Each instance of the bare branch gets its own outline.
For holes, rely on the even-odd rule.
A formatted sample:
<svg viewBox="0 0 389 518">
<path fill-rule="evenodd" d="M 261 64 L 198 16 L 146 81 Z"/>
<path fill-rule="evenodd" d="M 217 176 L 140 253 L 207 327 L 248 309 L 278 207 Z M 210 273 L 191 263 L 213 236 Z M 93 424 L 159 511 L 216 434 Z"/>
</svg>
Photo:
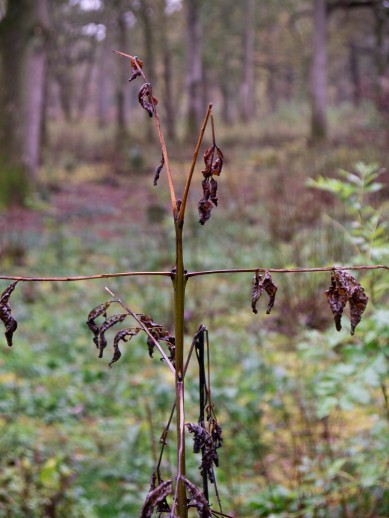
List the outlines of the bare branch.
<svg viewBox="0 0 389 518">
<path fill-rule="evenodd" d="M 171 272 L 152 271 L 136 272 L 132 271 L 130 272 L 107 273 L 84 276 L 51 277 L 33 277 L 11 276 L 0 276 L 0 280 L 10 280 L 30 282 L 70 282 L 79 281 L 100 279 L 107 278 L 126 277 L 135 276 L 162 276 L 171 277 Z"/>
<path fill-rule="evenodd" d="M 309 268 L 293 268 L 289 269 L 283 268 L 259 268 L 237 269 L 226 269 L 191 272 L 186 274 L 187 278 L 206 275 L 219 274 L 247 273 L 262 272 L 287 273 L 309 273 L 331 271 L 338 269 L 349 270 L 373 270 L 382 269 L 389 270 L 389 266 L 383 265 L 372 265 L 350 266 L 336 266 Z"/>
</svg>

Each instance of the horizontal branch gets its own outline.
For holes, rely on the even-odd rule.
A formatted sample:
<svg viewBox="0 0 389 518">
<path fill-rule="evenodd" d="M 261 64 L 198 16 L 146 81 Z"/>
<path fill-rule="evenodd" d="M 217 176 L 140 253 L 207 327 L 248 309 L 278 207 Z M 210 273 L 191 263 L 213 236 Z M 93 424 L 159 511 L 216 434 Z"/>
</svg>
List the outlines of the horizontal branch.
<svg viewBox="0 0 389 518">
<path fill-rule="evenodd" d="M 389 267 L 384 265 L 364 265 L 360 266 L 331 266 L 327 267 L 305 268 L 278 268 L 259 268 L 237 269 L 229 269 L 211 270 L 186 273 L 187 278 L 198 276 L 217 274 L 249 273 L 261 272 L 282 273 L 306 273 L 321 272 L 332 271 L 337 269 L 350 270 L 371 270 L 384 269 L 389 270 Z"/>
<path fill-rule="evenodd" d="M 198 276 L 217 274 L 252 273 L 258 272 L 283 273 L 307 273 L 331 271 L 336 269 L 353 270 L 375 270 L 382 269 L 389 270 L 389 266 L 383 265 L 340 266 L 334 266 L 311 268 L 265 268 L 260 267 L 256 268 L 238 269 L 225 269 L 190 272 L 186 274 L 187 278 Z M 158 276 L 171 277 L 173 274 L 169 271 L 128 271 L 130 272 L 107 273 L 84 276 L 46 277 L 28 277 L 8 275 L 0 275 L 0 280 L 16 281 L 23 282 L 70 282 L 110 278 L 140 276 Z"/>
<path fill-rule="evenodd" d="M 6 280 L 33 282 L 68 282 L 88 280 L 111 278 L 119 277 L 142 276 L 164 276 L 171 277 L 172 273 L 170 272 L 151 271 L 137 272 L 132 271 L 130 272 L 108 273 L 98 274 L 86 276 L 77 276 L 55 277 L 33 277 L 11 276 L 6 276 L 0 275 L 0 280 Z"/>
</svg>

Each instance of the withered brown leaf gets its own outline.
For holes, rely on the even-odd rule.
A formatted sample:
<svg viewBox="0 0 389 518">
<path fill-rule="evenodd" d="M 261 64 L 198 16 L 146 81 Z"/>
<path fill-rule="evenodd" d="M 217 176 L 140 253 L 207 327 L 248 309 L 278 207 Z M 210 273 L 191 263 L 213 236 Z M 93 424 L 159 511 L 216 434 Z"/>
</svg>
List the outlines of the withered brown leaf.
<svg viewBox="0 0 389 518">
<path fill-rule="evenodd" d="M 3 323 L 5 327 L 5 336 L 9 347 L 13 346 L 13 334 L 16 330 L 18 325 L 16 320 L 12 317 L 11 312 L 11 307 L 9 303 L 10 297 L 16 286 L 18 281 L 16 281 L 9 285 L 2 293 L 0 297 L 0 319 Z"/>
<path fill-rule="evenodd" d="M 325 293 L 331 310 L 333 314 L 336 328 L 339 332 L 342 328 L 341 321 L 344 308 L 348 301 L 349 305 L 351 329 L 350 330 L 351 335 L 354 335 L 356 327 L 361 320 L 362 316 L 367 304 L 368 300 L 363 288 L 357 280 L 349 273 L 341 269 L 335 269 L 331 276 L 331 286 Z"/>
<path fill-rule="evenodd" d="M 132 70 L 132 74 L 130 78 L 129 77 L 129 82 L 130 82 L 140 76 L 141 76 L 141 73 L 138 68 L 137 66 L 138 64 L 139 68 L 143 68 L 143 62 L 136 56 L 134 56 L 134 58 L 130 60 L 130 62 Z"/>
<path fill-rule="evenodd" d="M 202 460 L 200 468 L 200 472 L 203 477 L 206 474 L 211 483 L 215 483 L 214 471 L 214 467 L 219 465 L 217 450 L 217 448 L 221 446 L 221 441 L 216 442 L 211 434 L 206 429 L 199 425 L 192 423 L 186 423 L 189 432 L 194 434 L 194 445 L 193 449 L 194 453 L 202 452 Z"/>
<path fill-rule="evenodd" d="M 188 507 L 196 507 L 200 518 L 212 518 L 211 509 L 207 500 L 202 492 L 192 483 L 185 477 L 181 477 L 182 480 L 191 498 L 188 503 Z"/>
<path fill-rule="evenodd" d="M 157 186 L 158 181 L 160 176 L 160 174 L 163 168 L 164 164 L 164 157 L 162 153 L 161 161 L 160 164 L 156 167 L 155 171 L 154 182 L 154 186 Z"/>
<path fill-rule="evenodd" d="M 149 492 L 147 496 L 141 512 L 140 518 L 151 518 L 153 514 L 155 508 L 161 503 L 166 500 L 167 496 L 172 495 L 172 486 L 173 480 L 171 479 L 160 484 L 156 488 Z"/>
<path fill-rule="evenodd" d="M 154 113 L 154 106 L 158 105 L 158 101 L 152 94 L 151 83 L 144 83 L 141 88 L 138 94 L 138 98 L 139 102 L 143 108 L 147 111 L 150 117 L 152 117 Z"/>
<path fill-rule="evenodd" d="M 98 349 L 99 346 L 99 340 L 100 326 L 97 325 L 95 321 L 98 317 L 102 315 L 106 318 L 106 312 L 111 303 L 111 301 L 99 305 L 90 311 L 88 315 L 88 319 L 86 323 L 87 325 L 94 335 L 93 341 Z"/>
<path fill-rule="evenodd" d="M 198 210 L 200 218 L 199 219 L 200 224 L 204 226 L 205 222 L 209 220 L 211 216 L 211 212 L 213 208 L 213 204 L 210 200 L 202 199 L 201 199 L 198 204 Z"/>
<path fill-rule="evenodd" d="M 220 148 L 215 144 L 206 149 L 203 158 L 204 158 L 205 168 L 202 172 L 205 178 L 209 177 L 213 175 L 219 176 L 221 172 L 223 164 L 223 154 Z M 215 152 L 217 156 L 216 160 L 214 160 Z"/>
<path fill-rule="evenodd" d="M 107 341 L 105 335 L 106 331 L 118 323 L 120 323 L 128 316 L 127 312 L 122 314 L 116 314 L 109 317 L 104 321 L 100 328 L 99 335 L 99 358 L 103 358 L 103 352 L 107 345 Z"/>
<path fill-rule="evenodd" d="M 271 310 L 274 306 L 276 293 L 278 289 L 278 285 L 275 285 L 269 272 L 267 270 L 264 277 L 257 272 L 255 273 L 252 284 L 252 309 L 255 314 L 259 313 L 256 306 L 258 301 L 261 296 L 263 291 L 266 291 L 269 297 L 269 301 L 266 313 L 270 314 Z"/>
<path fill-rule="evenodd" d="M 121 341 L 128 342 L 131 338 L 139 333 L 141 329 L 139 328 L 124 328 L 115 335 L 113 345 L 114 353 L 110 363 L 109 364 L 110 369 L 113 363 L 119 360 L 121 356 L 121 352 L 119 348 L 119 342 Z"/>
</svg>

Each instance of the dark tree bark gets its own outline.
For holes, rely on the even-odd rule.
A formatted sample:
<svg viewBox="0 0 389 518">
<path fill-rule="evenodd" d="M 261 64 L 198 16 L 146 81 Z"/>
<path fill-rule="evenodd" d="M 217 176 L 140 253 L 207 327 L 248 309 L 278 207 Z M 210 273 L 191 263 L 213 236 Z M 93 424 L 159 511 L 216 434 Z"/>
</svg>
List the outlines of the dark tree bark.
<svg viewBox="0 0 389 518">
<path fill-rule="evenodd" d="M 49 29 L 48 6 L 47 0 L 9 0 L 6 14 L 0 24 L 0 103 L 0 159 L 2 164 L 1 175 L 2 190 L 9 190 L 9 199 L 5 202 L 24 202 L 25 184 L 36 181 L 40 158 L 43 97 L 47 52 L 46 43 Z"/>
<path fill-rule="evenodd" d="M 327 108 L 328 104 L 327 87 L 327 15 L 326 0 L 314 0 L 314 17 L 313 40 L 313 54 L 311 68 L 311 138 L 313 143 L 327 139 Z"/>
<path fill-rule="evenodd" d="M 200 15 L 201 0 L 186 0 L 185 4 L 186 12 L 186 29 L 187 33 L 186 46 L 186 60 L 187 64 L 186 79 L 186 87 L 188 99 L 187 129 L 189 139 L 193 139 L 197 137 L 198 128 L 200 127 L 201 121 L 204 114 L 204 109 L 202 95 L 202 64 L 201 45 L 202 41 Z"/>
<path fill-rule="evenodd" d="M 254 62 L 255 38 L 255 0 L 245 0 L 244 8 L 245 10 L 244 16 L 245 22 L 244 35 L 243 82 L 241 87 L 242 119 L 247 122 L 253 119 L 255 115 L 255 93 Z"/>
</svg>

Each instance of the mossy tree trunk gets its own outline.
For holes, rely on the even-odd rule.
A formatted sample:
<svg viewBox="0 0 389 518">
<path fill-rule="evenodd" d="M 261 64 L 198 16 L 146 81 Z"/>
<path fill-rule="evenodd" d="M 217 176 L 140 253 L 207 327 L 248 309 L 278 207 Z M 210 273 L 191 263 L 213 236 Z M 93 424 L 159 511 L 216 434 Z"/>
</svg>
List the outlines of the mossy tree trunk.
<svg viewBox="0 0 389 518">
<path fill-rule="evenodd" d="M 9 0 L 5 16 L 0 23 L 0 172 L 0 184 L 2 196 L 0 204 L 23 203 L 30 184 L 36 181 L 40 158 L 44 84 L 46 69 L 46 44 L 49 26 L 48 17 L 48 0 Z"/>
</svg>

